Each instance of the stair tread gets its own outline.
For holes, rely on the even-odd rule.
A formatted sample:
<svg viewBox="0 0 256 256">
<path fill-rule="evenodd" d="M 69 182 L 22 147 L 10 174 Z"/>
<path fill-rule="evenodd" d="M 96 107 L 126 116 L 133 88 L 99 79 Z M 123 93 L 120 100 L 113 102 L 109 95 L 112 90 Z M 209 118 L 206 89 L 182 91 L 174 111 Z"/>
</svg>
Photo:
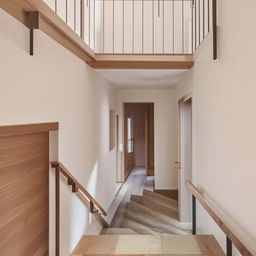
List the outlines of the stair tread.
<svg viewBox="0 0 256 256">
<path fill-rule="evenodd" d="M 145 189 L 143 191 L 143 196 L 146 195 L 158 200 L 164 203 L 164 202 L 168 204 L 172 204 L 178 206 L 178 201 L 165 196 L 155 192 Z"/>
<path fill-rule="evenodd" d="M 122 227 L 125 228 L 130 228 L 134 230 L 139 234 L 146 235 L 167 234 L 166 233 L 166 232 L 161 231 L 156 228 L 150 227 L 127 218 L 124 218 L 123 222 L 122 223 Z"/>
<path fill-rule="evenodd" d="M 172 202 L 173 201 L 167 201 L 161 200 L 148 194 L 144 194 L 143 197 L 143 201 L 146 197 L 146 199 L 150 200 L 150 201 L 162 206 L 173 210 L 176 211 L 178 211 L 178 206 L 177 204 Z"/>
<path fill-rule="evenodd" d="M 191 230 L 191 229 L 190 225 L 181 223 L 177 219 L 173 218 L 170 217 L 159 212 L 155 211 L 155 209 L 152 209 L 145 206 L 146 205 L 139 204 L 136 202 L 132 201 L 128 203 L 127 204 L 127 208 L 144 215 L 148 215 L 154 217 L 160 223 L 166 224 L 167 225 L 171 225 L 177 228 L 179 228 L 185 230 Z"/>
<path fill-rule="evenodd" d="M 143 197 L 139 195 L 131 195 L 130 197 L 130 201 L 135 202 L 141 204 L 143 204 Z"/>
<path fill-rule="evenodd" d="M 155 217 L 138 212 L 133 211 L 128 208 L 127 207 L 125 214 L 126 218 L 130 219 L 146 226 L 150 228 L 153 228 L 158 230 L 162 233 L 178 234 L 183 235 L 189 234 L 188 232 L 179 228 L 175 227 L 174 226 L 159 222 Z"/>
<path fill-rule="evenodd" d="M 107 228 L 102 230 L 101 234 L 106 235 L 134 235 L 138 234 L 137 232 L 132 229 L 128 228 Z"/>
<path fill-rule="evenodd" d="M 70 256 L 79 256 L 88 255 L 92 256 L 107 255 L 135 255 L 139 256 L 146 255 L 152 255 L 156 256 L 161 255 L 194 255 L 204 255 L 223 256 L 225 255 L 215 238 L 211 235 L 198 235 L 194 236 L 170 235 L 84 235 Z"/>
<path fill-rule="evenodd" d="M 143 205 L 151 209 L 156 211 L 173 218 L 178 220 L 178 209 L 175 208 L 166 204 L 164 204 L 156 199 L 146 195 L 144 196 L 143 197 Z"/>
</svg>

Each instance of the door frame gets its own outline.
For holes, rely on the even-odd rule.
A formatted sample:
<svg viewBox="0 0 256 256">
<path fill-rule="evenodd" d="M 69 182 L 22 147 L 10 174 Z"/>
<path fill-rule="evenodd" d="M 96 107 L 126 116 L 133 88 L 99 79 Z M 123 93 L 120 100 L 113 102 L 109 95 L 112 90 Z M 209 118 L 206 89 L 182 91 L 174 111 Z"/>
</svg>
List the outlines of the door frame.
<svg viewBox="0 0 256 256">
<path fill-rule="evenodd" d="M 122 182 L 125 182 L 129 175 L 126 178 L 125 175 L 125 168 L 126 156 L 125 156 L 127 148 L 126 138 L 127 136 L 125 129 L 126 129 L 126 119 L 129 115 L 126 116 L 125 109 L 125 105 L 128 104 L 142 104 L 147 105 L 152 104 L 153 108 L 153 116 L 155 117 L 155 103 L 154 101 L 144 101 L 146 102 L 140 101 L 123 101 L 122 103 L 121 101 L 122 107 L 122 112 L 121 110 L 122 116 L 120 119 L 121 133 L 120 143 L 122 143 L 121 150 L 122 154 L 121 155 L 121 164 Z M 154 132 L 154 143 L 155 141 L 155 118 L 154 119 L 154 126 L 153 124 Z M 155 153 L 154 151 L 154 155 L 155 157 Z M 122 118 L 122 122 L 121 120 Z"/>
<path fill-rule="evenodd" d="M 178 195 L 179 215 L 179 220 L 183 222 L 190 222 L 191 220 L 191 213 L 189 212 L 185 219 L 184 218 L 182 212 L 183 212 L 182 205 L 184 203 L 181 195 L 182 191 L 182 188 L 184 191 L 184 180 L 182 180 L 184 173 L 182 173 L 182 165 L 183 167 L 182 158 L 183 151 L 182 149 L 183 145 L 182 144 L 182 135 L 181 128 L 182 130 L 181 123 L 182 119 L 181 121 L 182 115 L 181 117 L 182 111 L 182 107 L 190 101 L 191 101 L 191 129 L 190 133 L 191 147 L 191 178 L 192 176 L 192 158 L 193 154 L 192 147 L 193 143 L 192 138 L 192 107 L 193 109 L 192 100 L 192 91 L 190 91 L 181 98 L 178 101 L 178 161 L 176 162 L 178 166 L 177 165 L 178 173 Z M 189 206 L 186 210 L 190 211 L 191 210 L 191 196 L 186 199 L 186 203 L 185 204 Z"/>
</svg>

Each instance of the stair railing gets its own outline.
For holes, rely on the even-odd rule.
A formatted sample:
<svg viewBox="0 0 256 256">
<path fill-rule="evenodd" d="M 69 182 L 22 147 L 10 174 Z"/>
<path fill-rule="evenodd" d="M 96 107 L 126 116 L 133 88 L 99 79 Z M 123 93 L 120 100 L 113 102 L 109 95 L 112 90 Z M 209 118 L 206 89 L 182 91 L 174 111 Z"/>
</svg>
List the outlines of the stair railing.
<svg viewBox="0 0 256 256">
<path fill-rule="evenodd" d="M 234 233 L 221 219 L 209 205 L 207 201 L 198 188 L 193 185 L 190 181 L 186 181 L 186 185 L 188 189 L 192 194 L 192 232 L 195 236 L 196 234 L 196 200 L 198 200 L 202 206 L 215 222 L 225 234 L 226 236 L 226 255 L 228 256 L 232 256 L 232 244 L 236 245 L 235 246 L 238 250 L 243 256 L 252 256 L 254 255 L 241 241 Z"/>
<path fill-rule="evenodd" d="M 107 216 L 106 212 L 101 206 L 79 182 L 65 167 L 62 163 L 58 162 L 52 162 L 51 164 L 53 169 L 54 167 L 56 171 L 55 176 L 55 187 L 56 191 L 55 193 L 56 213 L 56 217 L 55 215 L 56 221 L 56 256 L 60 256 L 60 175 L 63 175 L 67 180 L 67 184 L 71 186 L 72 186 L 72 192 L 77 194 L 77 195 L 82 201 L 89 209 L 90 213 L 99 221 L 104 228 L 107 228 L 109 225 L 106 221 L 102 216 L 102 215 Z"/>
</svg>

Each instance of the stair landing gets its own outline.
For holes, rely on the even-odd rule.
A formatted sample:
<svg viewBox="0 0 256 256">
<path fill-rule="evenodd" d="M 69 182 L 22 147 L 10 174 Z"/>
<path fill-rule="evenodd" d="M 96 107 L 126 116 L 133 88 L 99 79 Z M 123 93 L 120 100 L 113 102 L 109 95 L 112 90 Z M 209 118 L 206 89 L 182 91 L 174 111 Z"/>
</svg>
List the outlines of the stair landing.
<svg viewBox="0 0 256 256">
<path fill-rule="evenodd" d="M 223 256 L 225 255 L 215 238 L 211 235 L 198 235 L 194 236 L 182 235 L 87 235 L 82 237 L 82 238 L 73 252 L 70 256 L 87 256 L 85 255 L 96 256 L 102 255 L 111 256 L 117 255 L 119 256 L 123 255 L 130 256 L 144 256 L 148 255 L 152 256 L 169 255 L 167 256 L 182 255 L 205 255 Z"/>
</svg>

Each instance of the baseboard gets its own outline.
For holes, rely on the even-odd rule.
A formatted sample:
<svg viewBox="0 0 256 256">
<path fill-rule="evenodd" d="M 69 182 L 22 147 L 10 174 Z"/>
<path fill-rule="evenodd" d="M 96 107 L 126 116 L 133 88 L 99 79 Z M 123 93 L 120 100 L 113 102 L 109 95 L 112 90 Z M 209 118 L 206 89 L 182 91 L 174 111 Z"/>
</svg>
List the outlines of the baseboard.
<svg viewBox="0 0 256 256">
<path fill-rule="evenodd" d="M 154 189 L 154 193 L 155 192 L 162 195 L 170 198 L 176 200 L 178 200 L 178 192 L 177 188 L 176 190 L 168 190 Z"/>
<path fill-rule="evenodd" d="M 185 230 L 192 230 L 192 223 L 190 222 L 180 222 L 181 228 Z"/>
</svg>

